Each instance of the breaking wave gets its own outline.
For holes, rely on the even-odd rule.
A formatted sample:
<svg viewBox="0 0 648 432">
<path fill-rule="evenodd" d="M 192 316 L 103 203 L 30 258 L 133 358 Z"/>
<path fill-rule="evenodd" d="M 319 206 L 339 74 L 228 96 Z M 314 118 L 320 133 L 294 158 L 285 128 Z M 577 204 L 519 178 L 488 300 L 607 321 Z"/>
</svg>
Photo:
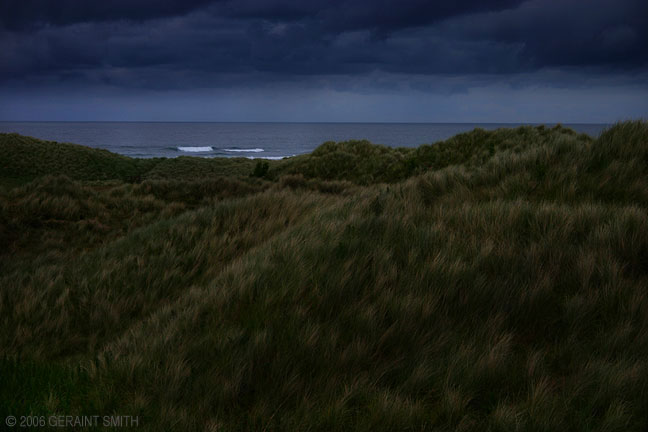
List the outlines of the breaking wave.
<svg viewBox="0 0 648 432">
<path fill-rule="evenodd" d="M 205 146 L 203 147 L 178 147 L 176 148 L 180 151 L 187 152 L 210 152 L 214 149 L 210 146 Z"/>
<path fill-rule="evenodd" d="M 246 149 L 242 149 L 235 148 L 231 149 L 223 149 L 223 151 L 230 152 L 252 152 L 256 153 L 260 152 L 264 152 L 264 149 L 260 148 Z"/>
</svg>

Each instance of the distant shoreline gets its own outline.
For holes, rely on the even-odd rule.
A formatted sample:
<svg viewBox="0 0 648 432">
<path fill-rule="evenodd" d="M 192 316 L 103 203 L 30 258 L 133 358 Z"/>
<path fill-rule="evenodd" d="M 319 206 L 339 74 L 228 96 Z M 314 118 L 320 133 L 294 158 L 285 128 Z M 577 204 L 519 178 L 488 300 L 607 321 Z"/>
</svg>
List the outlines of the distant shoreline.
<svg viewBox="0 0 648 432">
<path fill-rule="evenodd" d="M 373 143 L 393 147 L 407 147 L 412 148 L 445 140 L 461 133 L 469 132 L 477 128 L 488 130 L 526 126 L 552 128 L 555 124 L 490 123 L 272 123 L 242 122 L 236 123 L 218 122 L 14 122 L 0 122 L 0 132 L 11 132 L 46 140 L 76 143 L 95 148 L 102 148 L 118 154 L 137 158 L 174 157 L 189 155 L 204 157 L 232 157 L 238 151 L 256 158 L 275 159 L 309 153 L 326 141 L 368 140 Z M 594 138 L 610 124 L 561 124 L 580 133 L 585 133 Z"/>
</svg>

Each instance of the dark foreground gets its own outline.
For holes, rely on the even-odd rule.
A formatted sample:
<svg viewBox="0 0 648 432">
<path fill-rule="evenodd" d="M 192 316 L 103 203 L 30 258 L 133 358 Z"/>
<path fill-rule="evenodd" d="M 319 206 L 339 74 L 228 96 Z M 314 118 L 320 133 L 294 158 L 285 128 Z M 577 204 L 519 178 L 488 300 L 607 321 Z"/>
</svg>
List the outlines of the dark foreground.
<svg viewBox="0 0 648 432">
<path fill-rule="evenodd" d="M 245 159 L 133 159 L 79 146 L 48 143 L 16 135 L 0 136 L 0 422 L 7 416 L 133 416 L 136 430 L 260 431 L 265 430 L 454 430 L 639 431 L 648 429 L 648 127 L 644 121 L 617 124 L 596 140 L 563 128 L 524 128 L 462 134 L 442 143 L 413 149 L 393 149 L 362 142 L 326 143 L 311 154 L 267 164 Z"/>
</svg>

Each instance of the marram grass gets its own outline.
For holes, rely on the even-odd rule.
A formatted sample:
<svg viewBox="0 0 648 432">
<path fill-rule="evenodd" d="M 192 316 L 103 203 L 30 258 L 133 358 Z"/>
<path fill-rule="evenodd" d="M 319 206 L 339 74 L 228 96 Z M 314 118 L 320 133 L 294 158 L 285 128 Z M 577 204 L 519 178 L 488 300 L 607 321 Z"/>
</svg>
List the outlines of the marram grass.
<svg viewBox="0 0 648 432">
<path fill-rule="evenodd" d="M 523 128 L 471 132 L 419 149 L 392 149 L 363 142 L 327 143 L 308 155 L 270 163 L 258 169 L 254 161 L 213 159 L 135 160 L 79 146 L 52 144 L 13 134 L 0 137 L 0 415 L 138 415 L 138 430 L 261 431 L 491 430 L 496 431 L 643 431 L 648 427 L 648 123 L 626 122 L 615 125 L 596 139 L 562 128 Z"/>
</svg>

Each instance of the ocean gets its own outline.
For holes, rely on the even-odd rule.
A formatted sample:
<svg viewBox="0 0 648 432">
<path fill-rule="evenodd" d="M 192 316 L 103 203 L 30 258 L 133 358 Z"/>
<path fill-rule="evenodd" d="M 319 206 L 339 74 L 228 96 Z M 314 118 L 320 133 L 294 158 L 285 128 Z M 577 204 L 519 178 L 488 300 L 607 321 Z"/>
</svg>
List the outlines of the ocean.
<svg viewBox="0 0 648 432">
<path fill-rule="evenodd" d="M 0 122 L 0 132 L 12 132 L 47 140 L 80 144 L 134 157 L 175 157 L 185 155 L 208 157 L 242 157 L 276 159 L 310 152 L 325 141 L 340 141 L 354 139 L 367 139 L 373 143 L 397 147 L 415 147 L 449 138 L 459 133 L 479 128 L 490 130 L 502 127 L 517 127 L 521 124 L 437 123 L 193 123 L 171 122 Z M 596 137 L 610 124 L 563 124 L 577 131 Z"/>
</svg>

